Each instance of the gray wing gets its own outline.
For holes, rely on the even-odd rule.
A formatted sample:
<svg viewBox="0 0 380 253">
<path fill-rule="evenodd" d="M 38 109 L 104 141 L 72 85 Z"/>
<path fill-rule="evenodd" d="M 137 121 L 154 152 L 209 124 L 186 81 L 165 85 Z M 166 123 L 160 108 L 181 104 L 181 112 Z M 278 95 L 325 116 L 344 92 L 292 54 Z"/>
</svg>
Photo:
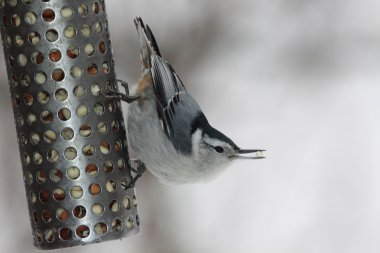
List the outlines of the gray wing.
<svg viewBox="0 0 380 253">
<path fill-rule="evenodd" d="M 197 117 L 200 111 L 199 105 L 196 102 L 187 92 L 182 82 L 169 63 L 162 59 L 156 40 L 149 26 L 144 24 L 140 17 L 136 17 L 134 22 L 139 35 L 141 54 L 143 62 L 143 69 L 150 67 L 157 104 L 157 110 L 162 128 L 168 138 L 172 142 L 176 149 L 184 154 L 190 154 L 192 150 L 191 136 L 192 132 L 192 125 L 193 119 Z"/>
<path fill-rule="evenodd" d="M 166 135 L 172 142 L 176 149 L 183 153 L 190 154 L 192 150 L 191 136 L 192 128 L 192 120 L 197 116 L 200 111 L 200 108 L 196 101 L 188 94 L 182 82 L 169 63 L 165 61 L 157 54 L 153 54 L 151 57 L 151 71 L 154 87 L 155 94 L 157 99 L 157 109 L 162 128 Z"/>
</svg>

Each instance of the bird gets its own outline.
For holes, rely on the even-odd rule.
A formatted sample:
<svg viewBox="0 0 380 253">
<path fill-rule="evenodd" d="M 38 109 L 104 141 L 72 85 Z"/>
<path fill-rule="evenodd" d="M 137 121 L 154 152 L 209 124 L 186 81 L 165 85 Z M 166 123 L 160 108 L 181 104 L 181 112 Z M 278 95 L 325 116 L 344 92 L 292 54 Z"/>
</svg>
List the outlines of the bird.
<svg viewBox="0 0 380 253">
<path fill-rule="evenodd" d="M 219 175 L 234 161 L 240 159 L 257 159 L 264 158 L 263 149 L 241 149 L 228 137 L 210 125 L 205 115 L 196 101 L 187 91 L 183 83 L 171 65 L 162 56 L 154 36 L 149 26 L 145 25 L 141 17 L 136 17 L 134 21 L 139 38 L 141 65 L 141 75 L 139 81 L 131 90 L 134 95 L 130 95 L 128 83 L 122 80 L 118 80 L 125 89 L 125 94 L 116 90 L 111 90 L 110 96 L 116 97 L 129 103 L 127 121 L 127 136 L 129 147 L 141 162 L 137 174 L 132 180 L 133 185 L 146 168 L 163 184 L 185 184 L 209 181 Z M 253 154 L 253 156 L 245 156 L 245 154 Z"/>
</svg>

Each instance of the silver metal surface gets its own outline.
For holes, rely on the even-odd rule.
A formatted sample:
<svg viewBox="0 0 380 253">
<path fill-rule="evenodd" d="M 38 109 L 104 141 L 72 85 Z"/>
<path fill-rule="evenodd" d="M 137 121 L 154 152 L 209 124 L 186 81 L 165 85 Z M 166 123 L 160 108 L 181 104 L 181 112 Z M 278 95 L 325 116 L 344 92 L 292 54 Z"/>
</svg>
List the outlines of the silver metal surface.
<svg viewBox="0 0 380 253">
<path fill-rule="evenodd" d="M 115 88 L 115 74 L 104 1 L 84 0 L 80 1 L 60 0 L 0 0 L 1 32 L 12 100 L 30 216 L 35 246 L 40 249 L 52 249 L 117 239 L 139 232 L 139 226 L 134 189 L 126 189 L 131 177 L 123 115 L 119 101 L 110 99 L 103 96 L 110 85 Z"/>
</svg>

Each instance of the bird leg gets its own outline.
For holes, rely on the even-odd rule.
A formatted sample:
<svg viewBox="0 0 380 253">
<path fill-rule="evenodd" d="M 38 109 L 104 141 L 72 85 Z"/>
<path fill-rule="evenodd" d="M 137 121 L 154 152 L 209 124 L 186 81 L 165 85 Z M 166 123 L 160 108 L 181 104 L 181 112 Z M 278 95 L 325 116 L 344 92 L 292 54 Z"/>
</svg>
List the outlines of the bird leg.
<svg viewBox="0 0 380 253">
<path fill-rule="evenodd" d="M 137 180 L 138 179 L 142 176 L 146 169 L 145 164 L 139 160 L 137 159 L 131 159 L 131 163 L 132 161 L 135 166 L 131 165 L 131 171 L 134 172 L 135 176 L 132 175 L 132 179 L 130 183 L 129 183 L 127 188 L 132 188 L 134 187 Z"/>
<path fill-rule="evenodd" d="M 105 96 L 108 98 L 115 98 L 119 99 L 128 103 L 130 103 L 140 98 L 138 97 L 140 96 L 130 96 L 129 93 L 128 83 L 126 81 L 120 80 L 118 78 L 117 82 L 121 84 L 124 88 L 125 90 L 125 94 L 118 91 L 114 89 L 110 88 L 109 89 L 108 94 Z"/>
</svg>

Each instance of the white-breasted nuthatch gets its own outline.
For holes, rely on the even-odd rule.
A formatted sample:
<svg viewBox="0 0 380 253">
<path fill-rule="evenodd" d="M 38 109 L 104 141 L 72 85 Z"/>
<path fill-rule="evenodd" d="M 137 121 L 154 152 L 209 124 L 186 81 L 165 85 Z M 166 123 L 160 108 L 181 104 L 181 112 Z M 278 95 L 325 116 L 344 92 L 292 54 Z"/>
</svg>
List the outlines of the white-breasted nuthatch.
<svg viewBox="0 0 380 253">
<path fill-rule="evenodd" d="M 140 161 L 144 163 L 147 169 L 164 183 L 175 184 L 205 181 L 216 176 L 233 161 L 239 158 L 250 158 L 255 159 L 264 158 L 262 149 L 241 149 L 229 138 L 211 126 L 198 104 L 187 92 L 182 82 L 170 64 L 162 58 L 155 39 L 149 27 L 145 26 L 141 18 L 137 16 L 134 20 L 139 37 L 142 65 L 142 75 L 133 92 L 133 96 L 129 95 L 127 83 L 120 81 L 126 90 L 126 95 L 113 90 L 111 94 L 129 103 L 127 127 L 128 137 L 130 147 Z M 249 157 L 241 156 L 250 152 L 256 155 Z"/>
</svg>

